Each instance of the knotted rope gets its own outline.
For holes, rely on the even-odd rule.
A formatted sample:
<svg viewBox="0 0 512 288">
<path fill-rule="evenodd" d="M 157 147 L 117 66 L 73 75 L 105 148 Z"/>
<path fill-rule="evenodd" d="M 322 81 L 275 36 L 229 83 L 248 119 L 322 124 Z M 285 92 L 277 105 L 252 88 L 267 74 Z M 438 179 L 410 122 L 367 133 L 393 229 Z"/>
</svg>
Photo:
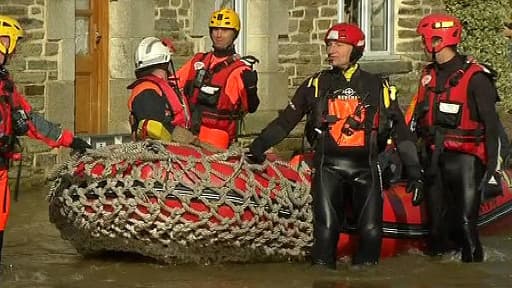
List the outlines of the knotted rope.
<svg viewBox="0 0 512 288">
<path fill-rule="evenodd" d="M 135 252 L 169 263 L 186 262 L 256 261 L 302 259 L 312 245 L 312 220 L 309 172 L 293 170 L 285 161 L 267 161 L 262 165 L 253 165 L 245 161 L 244 150 L 235 146 L 223 153 L 213 154 L 197 147 L 177 144 L 166 144 L 156 141 L 145 141 L 108 146 L 89 151 L 82 155 L 76 155 L 64 163 L 56 167 L 49 177 L 52 183 L 49 195 L 51 221 L 60 229 L 63 238 L 70 240 L 79 252 L 86 254 L 107 250 Z"/>
</svg>

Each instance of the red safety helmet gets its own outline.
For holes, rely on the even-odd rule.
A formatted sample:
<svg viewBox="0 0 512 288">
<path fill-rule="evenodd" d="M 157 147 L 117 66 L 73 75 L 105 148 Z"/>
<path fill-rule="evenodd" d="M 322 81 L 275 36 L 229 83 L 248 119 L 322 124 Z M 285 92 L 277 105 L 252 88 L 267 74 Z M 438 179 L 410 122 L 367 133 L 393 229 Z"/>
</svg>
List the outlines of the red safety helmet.
<svg viewBox="0 0 512 288">
<path fill-rule="evenodd" d="M 365 36 L 363 32 L 357 25 L 348 23 L 340 23 L 332 26 L 327 32 L 325 36 L 324 40 L 327 46 L 329 41 L 334 41 L 349 44 L 354 47 L 350 60 L 353 62 L 357 61 L 363 54 L 365 46 Z"/>
<path fill-rule="evenodd" d="M 417 33 L 421 35 L 427 50 L 430 53 L 437 52 L 445 47 L 459 44 L 461 41 L 462 25 L 458 18 L 445 14 L 430 14 L 421 19 L 417 27 Z M 436 52 L 432 46 L 434 37 L 441 39 L 441 43 L 436 46 Z"/>
</svg>

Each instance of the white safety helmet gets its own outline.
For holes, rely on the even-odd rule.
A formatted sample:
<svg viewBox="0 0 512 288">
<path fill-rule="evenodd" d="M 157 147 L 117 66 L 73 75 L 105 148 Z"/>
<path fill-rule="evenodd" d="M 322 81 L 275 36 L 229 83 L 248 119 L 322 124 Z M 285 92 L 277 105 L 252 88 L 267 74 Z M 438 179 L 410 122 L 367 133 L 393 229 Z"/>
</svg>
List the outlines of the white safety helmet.
<svg viewBox="0 0 512 288">
<path fill-rule="evenodd" d="M 145 37 L 139 44 L 136 50 L 135 55 L 135 69 L 138 70 L 154 65 L 158 64 L 167 63 L 171 61 L 172 54 L 169 48 L 163 44 L 161 40 L 155 37 Z"/>
</svg>

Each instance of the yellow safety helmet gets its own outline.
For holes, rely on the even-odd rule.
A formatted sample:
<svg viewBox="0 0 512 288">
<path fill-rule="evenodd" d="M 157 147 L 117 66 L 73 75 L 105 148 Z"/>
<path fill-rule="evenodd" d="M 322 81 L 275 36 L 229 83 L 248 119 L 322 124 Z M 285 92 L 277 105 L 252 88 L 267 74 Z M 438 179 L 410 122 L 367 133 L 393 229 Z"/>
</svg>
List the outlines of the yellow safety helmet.
<svg viewBox="0 0 512 288">
<path fill-rule="evenodd" d="M 5 47 L 3 43 L 0 42 L 0 52 L 4 54 L 9 54 L 11 53 L 16 49 L 17 41 L 24 36 L 24 32 L 20 25 L 18 21 L 10 17 L 0 15 L 0 36 L 8 36 L 10 40 L 9 47 Z"/>
<path fill-rule="evenodd" d="M 229 28 L 233 29 L 237 32 L 241 31 L 240 30 L 240 21 L 239 17 L 235 11 L 229 8 L 223 8 L 212 13 L 209 25 L 209 28 Z"/>
</svg>

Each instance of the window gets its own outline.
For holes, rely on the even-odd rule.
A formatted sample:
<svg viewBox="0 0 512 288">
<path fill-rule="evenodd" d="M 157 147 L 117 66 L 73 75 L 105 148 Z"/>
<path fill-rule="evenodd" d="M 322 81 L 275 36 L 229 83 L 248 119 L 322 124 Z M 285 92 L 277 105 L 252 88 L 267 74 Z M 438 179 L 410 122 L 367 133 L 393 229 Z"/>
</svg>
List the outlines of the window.
<svg viewBox="0 0 512 288">
<path fill-rule="evenodd" d="M 239 33 L 238 37 L 235 42 L 237 52 L 241 55 L 246 55 L 246 32 L 245 34 L 246 28 L 246 0 L 215 0 L 215 10 L 225 7 L 233 9 L 236 11 L 240 18 L 241 25 L 241 29 Z"/>
<path fill-rule="evenodd" d="M 370 56 L 390 55 L 392 53 L 393 41 L 393 0 L 338 0 L 338 22 L 348 22 L 357 23 L 366 35 L 366 42 L 365 55 Z"/>
</svg>

